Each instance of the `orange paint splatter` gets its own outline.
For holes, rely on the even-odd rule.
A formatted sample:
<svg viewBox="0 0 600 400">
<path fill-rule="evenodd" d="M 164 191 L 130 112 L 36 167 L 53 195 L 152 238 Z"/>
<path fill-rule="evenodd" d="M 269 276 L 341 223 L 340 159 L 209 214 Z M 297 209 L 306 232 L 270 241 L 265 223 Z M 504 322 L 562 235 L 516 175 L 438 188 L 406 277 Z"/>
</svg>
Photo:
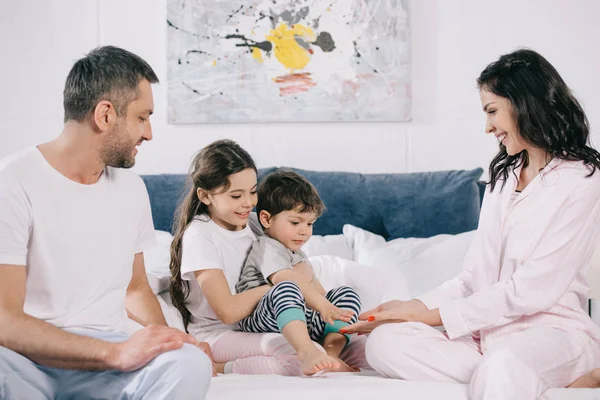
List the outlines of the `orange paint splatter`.
<svg viewBox="0 0 600 400">
<path fill-rule="evenodd" d="M 295 73 L 275 78 L 274 81 L 280 85 L 280 96 L 289 95 L 296 93 L 306 92 L 317 84 L 312 80 L 310 73 Z"/>
</svg>

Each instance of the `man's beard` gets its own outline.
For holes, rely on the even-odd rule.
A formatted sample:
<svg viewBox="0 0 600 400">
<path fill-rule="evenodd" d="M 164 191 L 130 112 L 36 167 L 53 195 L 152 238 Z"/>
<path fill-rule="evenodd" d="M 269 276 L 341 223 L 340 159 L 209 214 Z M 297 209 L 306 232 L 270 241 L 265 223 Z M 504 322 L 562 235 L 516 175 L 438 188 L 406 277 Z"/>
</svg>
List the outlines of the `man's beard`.
<svg viewBox="0 0 600 400">
<path fill-rule="evenodd" d="M 121 124 L 118 124 L 113 131 L 103 146 L 100 152 L 100 156 L 103 162 L 108 166 L 115 168 L 132 168 L 135 164 L 135 158 L 133 151 L 135 147 L 135 143 L 130 143 L 126 135 L 121 131 Z"/>
</svg>

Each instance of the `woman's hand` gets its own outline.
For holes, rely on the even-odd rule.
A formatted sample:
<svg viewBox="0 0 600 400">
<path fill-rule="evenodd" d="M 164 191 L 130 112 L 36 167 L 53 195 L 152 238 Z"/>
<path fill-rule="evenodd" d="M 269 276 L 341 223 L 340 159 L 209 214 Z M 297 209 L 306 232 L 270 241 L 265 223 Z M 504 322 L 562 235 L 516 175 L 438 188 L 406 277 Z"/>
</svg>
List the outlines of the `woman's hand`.
<svg viewBox="0 0 600 400">
<path fill-rule="evenodd" d="M 416 320 L 418 315 L 423 314 L 429 310 L 420 300 L 414 299 L 409 301 L 394 300 L 383 304 L 373 309 L 363 313 L 359 317 L 359 322 L 346 327 L 339 333 L 359 333 L 363 334 L 372 332 L 378 326 L 388 323 L 394 323 L 411 321 Z"/>
<path fill-rule="evenodd" d="M 405 308 L 398 308 L 371 314 L 366 320 L 358 321 L 357 323 L 344 327 L 339 333 L 346 334 L 358 333 L 363 334 L 372 332 L 376 328 L 384 324 L 391 323 L 407 322 L 411 320 L 412 314 Z"/>
</svg>

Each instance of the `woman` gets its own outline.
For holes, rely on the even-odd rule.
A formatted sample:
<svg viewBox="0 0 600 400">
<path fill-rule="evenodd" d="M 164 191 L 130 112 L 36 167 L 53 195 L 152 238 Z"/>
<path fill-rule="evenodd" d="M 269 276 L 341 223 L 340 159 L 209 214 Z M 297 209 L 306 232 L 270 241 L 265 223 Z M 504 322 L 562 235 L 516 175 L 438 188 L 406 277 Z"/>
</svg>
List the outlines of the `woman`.
<svg viewBox="0 0 600 400">
<path fill-rule="evenodd" d="M 363 321 L 348 327 L 347 332 L 372 332 L 367 343 L 367 359 L 376 370 L 389 377 L 413 380 L 469 383 L 469 396 L 473 399 L 537 399 L 547 388 L 568 386 L 584 373 L 600 365 L 600 329 L 591 320 L 585 310 L 588 287 L 585 276 L 592 253 L 600 237 L 600 153 L 589 146 L 589 127 L 584 111 L 554 67 L 538 53 L 530 50 L 519 50 L 503 56 L 485 69 L 477 80 L 483 109 L 487 116 L 486 133 L 495 135 L 501 149 L 489 166 L 490 182 L 484 199 L 477 234 L 465 260 L 461 274 L 434 290 L 409 302 L 392 301 L 361 315 Z M 577 381 L 574 386 L 593 385 L 594 372 Z M 446 332 L 433 328 L 442 325 Z"/>
</svg>

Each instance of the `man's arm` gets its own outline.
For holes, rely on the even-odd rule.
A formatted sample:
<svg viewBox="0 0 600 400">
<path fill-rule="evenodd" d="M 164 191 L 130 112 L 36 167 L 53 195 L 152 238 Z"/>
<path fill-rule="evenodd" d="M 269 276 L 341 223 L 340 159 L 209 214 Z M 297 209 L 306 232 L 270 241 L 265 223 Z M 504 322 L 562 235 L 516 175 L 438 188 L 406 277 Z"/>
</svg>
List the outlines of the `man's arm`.
<svg viewBox="0 0 600 400">
<path fill-rule="evenodd" d="M 192 337 L 176 329 L 156 326 L 147 328 L 135 333 L 129 340 L 121 343 L 111 343 L 92 338 L 69 333 L 48 323 L 27 315 L 23 310 L 25 297 L 26 279 L 26 270 L 25 266 L 0 264 L 0 346 L 7 348 L 45 366 L 69 369 L 92 370 L 104 370 L 115 369 L 125 371 L 135 370 L 145 365 L 159 354 L 182 347 L 183 342 L 198 344 Z"/>
<path fill-rule="evenodd" d="M 125 304 L 127 312 L 129 318 L 146 327 L 151 324 L 167 326 L 165 318 L 159 303 L 150 286 L 147 278 L 144 261 L 143 253 L 137 253 L 134 258 L 132 279 L 127 289 Z"/>
</svg>

